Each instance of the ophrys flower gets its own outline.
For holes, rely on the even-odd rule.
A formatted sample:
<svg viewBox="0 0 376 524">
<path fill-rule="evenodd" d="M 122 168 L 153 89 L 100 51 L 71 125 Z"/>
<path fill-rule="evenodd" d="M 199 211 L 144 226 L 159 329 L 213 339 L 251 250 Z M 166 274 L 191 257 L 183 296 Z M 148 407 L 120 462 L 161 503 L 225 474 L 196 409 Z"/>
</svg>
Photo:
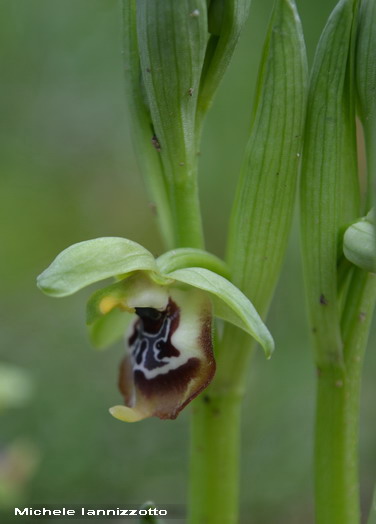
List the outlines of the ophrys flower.
<svg viewBox="0 0 376 524">
<path fill-rule="evenodd" d="M 126 239 L 111 237 L 91 240 L 74 245 L 64 250 L 38 278 L 38 285 L 46 293 L 53 296 L 67 296 L 92 283 L 115 276 L 116 282 L 94 293 L 88 302 L 87 321 L 94 345 L 104 347 L 125 335 L 126 353 L 120 368 L 119 386 L 124 398 L 125 406 L 116 406 L 109 411 L 116 417 L 129 422 L 152 416 L 163 418 L 175 418 L 180 411 L 211 382 L 215 371 L 212 337 L 213 315 L 233 323 L 258 340 L 269 357 L 273 349 L 273 340 L 251 303 L 231 282 L 219 273 L 226 273 L 225 265 L 216 257 L 200 250 L 180 249 L 169 252 L 156 259 L 143 247 Z"/>
</svg>

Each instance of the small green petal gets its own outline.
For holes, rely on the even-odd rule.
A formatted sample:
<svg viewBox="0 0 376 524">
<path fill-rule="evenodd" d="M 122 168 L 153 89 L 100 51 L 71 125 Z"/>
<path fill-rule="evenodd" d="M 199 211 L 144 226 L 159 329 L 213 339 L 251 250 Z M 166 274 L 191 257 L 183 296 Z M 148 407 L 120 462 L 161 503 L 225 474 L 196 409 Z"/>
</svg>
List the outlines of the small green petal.
<svg viewBox="0 0 376 524">
<path fill-rule="evenodd" d="M 115 308 L 118 308 L 124 312 L 133 313 L 135 307 L 151 307 L 160 310 L 164 309 L 167 305 L 168 299 L 168 293 L 166 285 L 156 284 L 151 277 L 154 274 L 146 274 L 142 272 L 135 272 L 131 276 L 95 292 L 90 298 L 87 305 L 87 324 L 92 324 Z M 166 281 L 171 282 L 171 278 Z"/>
<path fill-rule="evenodd" d="M 178 281 L 203 290 L 210 293 L 214 308 L 215 315 L 231 323 L 244 330 L 258 341 L 263 348 L 267 357 L 270 357 L 274 349 L 274 343 L 271 335 L 252 304 L 246 296 L 236 287 L 230 282 L 221 276 L 206 269 L 200 268 L 187 268 L 172 272 L 168 276 Z"/>
<path fill-rule="evenodd" d="M 131 314 L 128 314 L 118 308 L 114 308 L 104 315 L 96 319 L 94 323 L 88 326 L 90 340 L 93 346 L 98 349 L 105 349 L 119 340 L 121 340 L 125 333 L 130 322 L 133 318 Z"/>
<path fill-rule="evenodd" d="M 204 250 L 191 248 L 179 248 L 167 252 L 160 256 L 156 261 L 158 267 L 161 273 L 169 273 L 176 270 L 191 267 L 199 267 L 204 268 L 219 274 L 229 280 L 230 274 L 227 264 L 218 257 Z"/>
<path fill-rule="evenodd" d="M 57 297 L 68 296 L 91 284 L 104 279 L 118 275 L 125 275 L 136 270 L 149 270 L 154 272 L 157 268 L 153 255 L 139 244 L 129 240 L 117 237 L 103 237 L 74 244 L 61 252 L 47 269 L 37 278 L 37 285 L 46 294 Z"/>
</svg>

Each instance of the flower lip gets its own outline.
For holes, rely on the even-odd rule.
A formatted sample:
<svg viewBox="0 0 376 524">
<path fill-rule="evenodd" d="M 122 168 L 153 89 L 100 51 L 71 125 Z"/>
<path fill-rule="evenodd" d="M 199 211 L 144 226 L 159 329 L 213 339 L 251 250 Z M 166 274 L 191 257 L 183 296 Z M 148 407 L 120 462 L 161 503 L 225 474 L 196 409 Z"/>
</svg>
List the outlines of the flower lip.
<svg viewBox="0 0 376 524">
<path fill-rule="evenodd" d="M 136 308 L 137 316 L 132 324 L 127 339 L 127 353 L 121 364 L 119 379 L 119 389 L 123 395 L 127 410 L 117 408 L 111 412 L 120 419 L 129 421 L 154 416 L 164 419 L 173 419 L 196 396 L 205 388 L 214 376 L 215 364 L 212 350 L 211 329 L 211 309 L 210 302 L 204 294 L 196 290 L 184 290 L 170 289 L 168 305 L 164 311 L 159 311 L 152 308 Z"/>
</svg>

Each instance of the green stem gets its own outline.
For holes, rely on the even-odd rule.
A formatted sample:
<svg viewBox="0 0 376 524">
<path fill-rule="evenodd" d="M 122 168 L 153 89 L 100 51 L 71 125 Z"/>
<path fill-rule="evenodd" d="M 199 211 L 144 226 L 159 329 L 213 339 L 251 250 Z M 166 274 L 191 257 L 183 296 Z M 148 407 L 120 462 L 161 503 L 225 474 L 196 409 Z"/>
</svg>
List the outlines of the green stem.
<svg viewBox="0 0 376 524">
<path fill-rule="evenodd" d="M 185 247 L 189 247 L 201 249 L 204 248 L 204 240 L 200 207 L 197 183 L 197 177 L 190 173 L 190 176 L 176 182 L 173 187 L 172 205 L 174 221 L 173 227 L 174 231 L 174 248 Z"/>
<path fill-rule="evenodd" d="M 357 269 L 350 285 L 343 317 L 342 329 L 344 345 L 344 360 L 343 365 L 334 362 L 320 367 L 318 371 L 315 440 L 315 478 L 316 520 L 317 524 L 356 524 L 360 522 L 358 482 L 358 444 L 359 400 L 362 363 L 376 297 L 376 276 Z"/>
<path fill-rule="evenodd" d="M 216 524 L 220 522 L 231 524 L 237 522 L 238 501 L 239 432 L 237 429 L 240 423 L 240 400 L 236 395 L 226 392 L 220 397 L 209 391 L 197 399 L 193 408 L 193 421 L 191 435 L 192 440 L 191 455 L 191 494 L 190 517 L 189 522 L 193 524 Z"/>
<path fill-rule="evenodd" d="M 194 401 L 193 410 L 192 439 L 190 467 L 191 465 L 189 520 L 189 524 L 217 524 L 222 521 L 228 524 L 235 524 L 238 520 L 239 494 L 239 474 L 241 411 L 241 403 L 244 395 L 247 365 L 252 355 L 250 348 L 253 344 L 247 335 L 233 326 L 226 325 L 224 335 L 218 348 L 216 377 L 204 394 Z"/>
</svg>

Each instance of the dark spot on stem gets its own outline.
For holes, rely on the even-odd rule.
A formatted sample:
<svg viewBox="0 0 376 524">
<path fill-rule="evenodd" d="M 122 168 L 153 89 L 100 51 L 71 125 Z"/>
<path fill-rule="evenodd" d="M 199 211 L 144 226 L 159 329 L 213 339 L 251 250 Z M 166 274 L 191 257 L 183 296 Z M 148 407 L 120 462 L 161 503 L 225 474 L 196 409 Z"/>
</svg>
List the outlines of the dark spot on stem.
<svg viewBox="0 0 376 524">
<path fill-rule="evenodd" d="M 153 136 L 151 140 L 152 144 L 157 151 L 159 152 L 161 151 L 161 147 L 157 137 L 158 136 L 154 135 Z"/>
<path fill-rule="evenodd" d="M 148 204 L 150 209 L 151 209 L 152 214 L 156 216 L 158 215 L 157 208 L 156 204 L 152 202 L 149 202 Z"/>
<path fill-rule="evenodd" d="M 320 304 L 325 306 L 326 304 L 327 306 L 328 302 L 325 296 L 323 295 L 325 294 L 321 294 L 320 297 Z"/>
</svg>

